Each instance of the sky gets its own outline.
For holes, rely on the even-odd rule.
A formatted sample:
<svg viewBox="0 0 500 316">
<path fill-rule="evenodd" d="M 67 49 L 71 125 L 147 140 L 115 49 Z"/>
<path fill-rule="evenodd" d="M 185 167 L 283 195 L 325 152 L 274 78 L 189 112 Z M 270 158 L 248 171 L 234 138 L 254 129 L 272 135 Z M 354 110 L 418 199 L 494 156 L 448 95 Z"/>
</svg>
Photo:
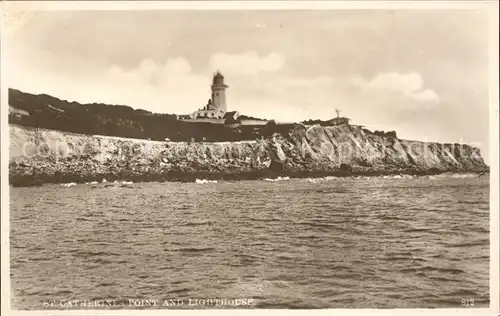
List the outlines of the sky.
<svg viewBox="0 0 500 316">
<path fill-rule="evenodd" d="M 159 113 L 188 114 L 204 106 L 210 97 L 210 84 L 213 73 L 218 70 L 226 77 L 228 110 L 236 110 L 243 114 L 285 122 L 333 118 L 337 108 L 355 124 L 374 130 L 395 130 L 400 138 L 426 141 L 465 142 L 480 147 L 484 157 L 488 152 L 489 115 L 488 92 L 488 17 L 485 11 L 467 10 L 373 10 L 193 11 L 152 10 L 148 11 L 43 11 L 26 14 L 20 23 L 10 25 L 5 53 L 9 87 L 32 93 L 46 93 L 62 99 L 84 103 L 95 102 L 126 105 Z"/>
</svg>

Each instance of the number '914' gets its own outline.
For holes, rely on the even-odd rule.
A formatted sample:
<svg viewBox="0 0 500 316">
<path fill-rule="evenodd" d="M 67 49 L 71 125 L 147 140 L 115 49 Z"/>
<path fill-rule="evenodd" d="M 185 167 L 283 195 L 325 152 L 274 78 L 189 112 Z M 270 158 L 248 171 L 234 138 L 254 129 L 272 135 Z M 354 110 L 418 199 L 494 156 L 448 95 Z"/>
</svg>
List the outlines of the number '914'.
<svg viewBox="0 0 500 316">
<path fill-rule="evenodd" d="M 462 299 L 461 301 L 461 305 L 464 307 L 470 307 L 474 306 L 474 299 Z"/>
</svg>

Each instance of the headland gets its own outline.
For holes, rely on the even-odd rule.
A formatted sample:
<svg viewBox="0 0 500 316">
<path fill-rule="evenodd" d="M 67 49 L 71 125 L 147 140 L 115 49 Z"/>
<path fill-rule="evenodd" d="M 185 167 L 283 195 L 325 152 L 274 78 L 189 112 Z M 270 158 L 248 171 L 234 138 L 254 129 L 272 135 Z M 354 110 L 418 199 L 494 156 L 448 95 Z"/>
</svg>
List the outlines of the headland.
<svg viewBox="0 0 500 316">
<path fill-rule="evenodd" d="M 479 149 L 465 144 L 445 144 L 398 139 L 396 132 L 371 131 L 361 126 L 351 124 L 349 119 L 338 116 L 328 121 L 312 120 L 296 123 L 283 123 L 241 115 L 236 111 L 228 112 L 224 92 L 227 87 L 218 72 L 212 83 L 212 97 L 205 107 L 189 115 L 157 114 L 120 105 L 86 104 L 64 101 L 48 95 L 35 95 L 9 89 L 10 158 L 9 177 L 11 185 L 24 186 L 52 183 L 83 182 L 108 180 L 139 181 L 192 181 L 196 179 L 229 180 L 256 179 L 278 177 L 297 177 L 407 175 L 428 175 L 448 172 L 463 173 L 488 173 L 489 169 L 480 154 Z"/>
</svg>

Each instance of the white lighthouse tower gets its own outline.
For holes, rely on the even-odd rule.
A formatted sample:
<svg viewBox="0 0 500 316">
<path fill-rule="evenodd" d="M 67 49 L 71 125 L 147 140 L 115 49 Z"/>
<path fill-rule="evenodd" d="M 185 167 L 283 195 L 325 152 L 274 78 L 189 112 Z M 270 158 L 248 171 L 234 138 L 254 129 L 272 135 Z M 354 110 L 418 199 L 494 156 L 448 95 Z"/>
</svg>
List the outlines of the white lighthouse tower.
<svg viewBox="0 0 500 316">
<path fill-rule="evenodd" d="M 214 77 L 213 76 L 213 81 L 211 87 L 212 94 L 211 98 L 213 107 L 221 112 L 226 113 L 227 111 L 226 98 L 226 94 L 225 90 L 229 87 L 224 83 L 224 78 L 221 73 L 218 70 Z"/>
</svg>

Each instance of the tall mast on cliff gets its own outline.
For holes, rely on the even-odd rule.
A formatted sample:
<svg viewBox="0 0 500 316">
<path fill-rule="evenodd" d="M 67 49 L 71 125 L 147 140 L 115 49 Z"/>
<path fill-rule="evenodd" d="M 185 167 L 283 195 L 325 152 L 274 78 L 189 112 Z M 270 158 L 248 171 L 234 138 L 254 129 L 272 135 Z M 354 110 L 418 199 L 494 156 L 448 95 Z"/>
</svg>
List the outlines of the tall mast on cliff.
<svg viewBox="0 0 500 316">
<path fill-rule="evenodd" d="M 337 109 L 335 110 L 337 114 L 337 118 L 341 117 L 340 116 L 340 113 L 341 111 Z"/>
</svg>

